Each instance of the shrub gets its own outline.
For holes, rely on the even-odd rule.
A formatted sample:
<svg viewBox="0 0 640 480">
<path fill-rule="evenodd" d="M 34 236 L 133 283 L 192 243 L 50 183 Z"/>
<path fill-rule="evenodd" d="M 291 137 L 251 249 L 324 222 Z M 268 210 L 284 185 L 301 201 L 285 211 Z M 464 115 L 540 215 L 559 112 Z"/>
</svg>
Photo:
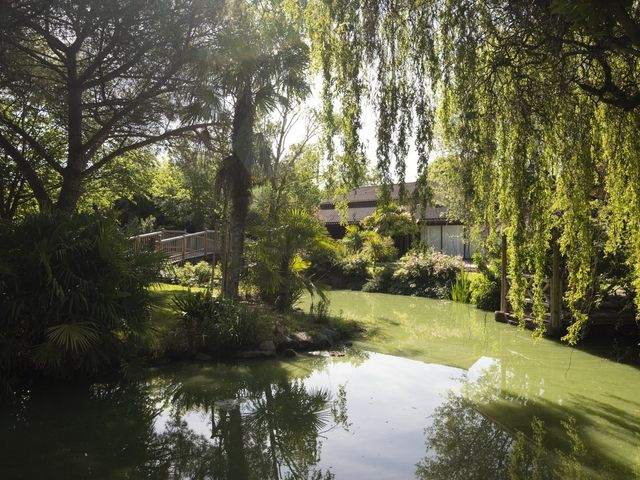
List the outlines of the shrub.
<svg viewBox="0 0 640 480">
<path fill-rule="evenodd" d="M 371 262 L 387 262 L 396 259 L 398 252 L 391 237 L 384 236 L 377 232 L 372 230 L 361 230 L 358 226 L 352 225 L 347 227 L 345 237 L 339 241 L 344 258 L 353 255 L 361 255 L 367 258 Z"/>
<path fill-rule="evenodd" d="M 471 289 L 471 302 L 475 304 L 478 308 L 485 310 L 494 311 L 500 309 L 500 279 L 499 270 L 496 265 L 489 265 L 485 259 L 478 252 L 474 256 L 474 262 L 478 268 L 478 273 L 472 278 L 470 287 Z"/>
<path fill-rule="evenodd" d="M 335 248 L 333 240 L 329 236 L 325 228 L 316 217 L 303 210 L 297 209 L 288 209 L 279 213 L 277 220 L 274 224 L 268 223 L 256 229 L 257 239 L 248 249 L 249 268 L 246 277 L 257 289 L 260 297 L 265 301 L 276 306 L 280 311 L 290 310 L 306 289 L 310 294 L 324 296 L 319 285 L 308 272 L 310 265 L 309 258 L 314 255 L 319 256 L 326 255 Z"/>
<path fill-rule="evenodd" d="M 338 286 L 342 288 L 361 289 L 368 277 L 368 267 L 370 266 L 370 262 L 368 258 L 361 254 L 352 254 L 337 259 L 336 266 L 339 272 L 340 280 Z"/>
<path fill-rule="evenodd" d="M 135 252 L 130 248 L 128 239 L 119 231 L 114 220 L 95 213 L 70 215 L 58 212 L 29 216 L 19 223 L 1 223 L 0 228 L 0 370 L 0 375 L 17 377 L 27 369 L 36 369 L 48 374 L 67 375 L 80 372 L 93 372 L 115 365 L 151 336 L 148 286 L 157 279 L 161 258 L 153 253 Z"/>
<path fill-rule="evenodd" d="M 371 277 L 363 286 L 362 290 L 366 292 L 374 292 L 385 293 L 390 291 L 392 285 L 394 270 L 391 266 L 386 265 L 382 267 L 375 268 Z"/>
<path fill-rule="evenodd" d="M 268 327 L 265 322 L 261 322 L 261 317 L 250 310 L 246 306 L 221 298 L 213 298 L 209 291 L 197 291 L 174 297 L 174 304 L 180 313 L 180 319 L 178 325 L 173 333 L 174 339 L 169 353 L 175 355 L 194 355 L 200 352 L 218 356 L 227 356 L 239 351 L 256 347 L 260 340 L 269 336 Z"/>
<path fill-rule="evenodd" d="M 472 277 L 470 285 L 471 295 L 471 302 L 481 309 L 491 311 L 497 311 L 500 307 L 500 282 L 495 278 L 490 278 L 483 273 L 479 273 Z"/>
<path fill-rule="evenodd" d="M 395 260 L 398 254 L 398 251 L 394 244 L 392 238 L 380 235 L 376 232 L 370 231 L 371 232 L 366 232 L 364 244 L 362 250 L 362 254 L 367 257 L 370 261 L 375 263 L 380 262 L 387 262 Z"/>
<path fill-rule="evenodd" d="M 449 298 L 451 288 L 462 265 L 459 257 L 451 257 L 441 253 L 423 249 L 414 249 L 399 260 L 398 267 L 393 274 L 392 282 L 389 292 L 393 293 L 440 298 Z"/>
<path fill-rule="evenodd" d="M 210 262 L 205 261 L 201 261 L 195 264 L 186 261 L 183 266 L 176 264 L 166 264 L 161 273 L 161 279 L 165 282 L 190 287 L 201 287 L 205 288 L 210 286 L 212 270 Z"/>
</svg>

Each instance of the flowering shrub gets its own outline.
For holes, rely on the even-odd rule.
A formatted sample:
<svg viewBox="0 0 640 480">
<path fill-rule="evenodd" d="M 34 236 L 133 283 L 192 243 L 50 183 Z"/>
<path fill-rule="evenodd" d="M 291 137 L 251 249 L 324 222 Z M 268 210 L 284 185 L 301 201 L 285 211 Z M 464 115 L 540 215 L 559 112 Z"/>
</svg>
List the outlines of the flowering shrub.
<svg viewBox="0 0 640 480">
<path fill-rule="evenodd" d="M 460 257 L 452 257 L 439 252 L 428 250 L 412 250 L 400 259 L 397 267 L 393 274 L 389 292 L 399 294 L 443 298 L 448 298 L 452 286 L 455 282 L 457 274 L 463 266 Z"/>
</svg>

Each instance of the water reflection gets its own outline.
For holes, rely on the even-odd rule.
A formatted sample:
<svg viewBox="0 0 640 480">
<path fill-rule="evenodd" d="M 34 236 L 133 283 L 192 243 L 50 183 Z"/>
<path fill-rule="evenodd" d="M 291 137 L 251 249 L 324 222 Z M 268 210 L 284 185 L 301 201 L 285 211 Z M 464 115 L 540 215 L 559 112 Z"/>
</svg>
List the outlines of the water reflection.
<svg viewBox="0 0 640 480">
<path fill-rule="evenodd" d="M 331 472 L 318 466 L 322 442 L 328 432 L 348 425 L 345 388 L 337 388 L 335 394 L 324 388 L 306 385 L 305 376 L 272 362 L 264 365 L 218 365 L 211 367 L 188 366 L 171 372 L 153 373 L 147 380 L 126 384 L 65 385 L 62 389 L 49 386 L 41 390 L 25 391 L 19 403 L 3 410 L 0 416 L 0 442 L 3 446 L 0 463 L 4 478 L 41 478 L 47 471 L 47 478 L 288 479 L 324 480 L 334 478 Z M 312 359 L 299 365 L 306 374 L 322 369 L 323 359 Z"/>
<path fill-rule="evenodd" d="M 347 418 L 343 400 L 333 397 L 327 390 L 307 387 L 303 379 L 283 380 L 275 383 L 255 381 L 237 383 L 213 394 L 181 383 L 169 383 L 163 387 L 172 392 L 171 405 L 157 420 L 153 448 L 164 461 L 146 466 L 145 474 L 165 478 L 219 479 L 331 479 L 334 475 L 317 467 L 323 432 L 345 423 Z M 211 429 L 206 434 L 200 431 L 205 423 Z"/>
<path fill-rule="evenodd" d="M 337 358 L 299 358 L 289 362 L 271 361 L 230 364 L 188 365 L 152 371 L 142 381 L 125 384 L 57 385 L 25 392 L 18 406 L 0 410 L 0 470 L 3 478 L 100 479 L 353 479 L 458 479 L 547 478 L 574 478 L 555 474 L 562 471 L 582 472 L 589 478 L 633 478 L 630 453 L 640 452 L 630 439 L 638 430 L 637 402 L 626 411 L 613 409 L 613 405 L 597 405 L 593 396 L 575 397 L 568 395 L 560 402 L 552 402 L 541 393 L 536 397 L 515 392 L 540 392 L 548 387 L 544 375 L 521 375 L 519 362 L 487 355 L 477 357 L 468 370 L 376 353 Z M 536 435 L 531 423 L 533 415 L 544 420 L 544 458 L 560 458 L 564 464 L 545 470 L 536 467 Z M 575 417 L 575 432 L 586 448 L 576 448 L 561 423 Z M 596 436 L 603 420 L 608 429 L 606 437 Z M 600 438 L 619 439 L 618 443 L 600 444 Z M 593 470 L 581 470 L 581 463 Z"/>
<path fill-rule="evenodd" d="M 416 474 L 419 479 L 446 480 L 462 479 L 466 480 L 509 479 L 509 463 L 513 436 L 478 411 L 470 401 L 461 396 L 450 395 L 446 401 L 434 411 L 433 424 L 425 430 L 427 455 L 417 466 Z"/>
</svg>

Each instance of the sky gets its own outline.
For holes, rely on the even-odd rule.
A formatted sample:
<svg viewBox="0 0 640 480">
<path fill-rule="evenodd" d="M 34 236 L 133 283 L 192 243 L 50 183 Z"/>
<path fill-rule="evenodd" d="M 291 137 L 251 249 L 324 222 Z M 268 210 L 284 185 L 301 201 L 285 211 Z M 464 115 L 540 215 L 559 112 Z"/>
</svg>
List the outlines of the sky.
<svg viewBox="0 0 640 480">
<path fill-rule="evenodd" d="M 368 162 L 370 171 L 373 171 L 377 162 L 376 157 L 377 142 L 376 139 L 376 122 L 377 116 L 374 108 L 368 100 L 364 100 L 362 107 L 362 115 L 361 119 L 362 125 L 360 132 L 360 138 L 363 145 Z M 303 105 L 303 108 L 309 110 L 320 110 L 322 105 L 321 94 L 321 80 L 318 76 L 312 83 L 311 94 Z M 417 152 L 412 143 L 406 162 L 406 181 L 415 181 L 417 176 Z M 299 121 L 292 130 L 287 140 L 287 144 L 290 145 L 298 142 L 304 137 L 305 121 Z"/>
</svg>

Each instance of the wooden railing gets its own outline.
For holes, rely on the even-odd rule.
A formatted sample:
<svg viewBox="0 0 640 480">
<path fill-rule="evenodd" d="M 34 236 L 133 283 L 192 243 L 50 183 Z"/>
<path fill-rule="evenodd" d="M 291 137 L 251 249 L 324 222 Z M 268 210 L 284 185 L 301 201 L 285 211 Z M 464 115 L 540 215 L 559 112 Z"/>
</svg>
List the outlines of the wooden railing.
<svg viewBox="0 0 640 480">
<path fill-rule="evenodd" d="M 213 230 L 207 230 L 189 234 L 183 231 L 173 230 L 163 230 L 130 237 L 133 248 L 138 250 L 155 251 L 165 254 L 170 263 L 176 263 L 197 258 L 203 258 L 214 254 L 218 255 L 221 251 L 222 237 Z"/>
</svg>

